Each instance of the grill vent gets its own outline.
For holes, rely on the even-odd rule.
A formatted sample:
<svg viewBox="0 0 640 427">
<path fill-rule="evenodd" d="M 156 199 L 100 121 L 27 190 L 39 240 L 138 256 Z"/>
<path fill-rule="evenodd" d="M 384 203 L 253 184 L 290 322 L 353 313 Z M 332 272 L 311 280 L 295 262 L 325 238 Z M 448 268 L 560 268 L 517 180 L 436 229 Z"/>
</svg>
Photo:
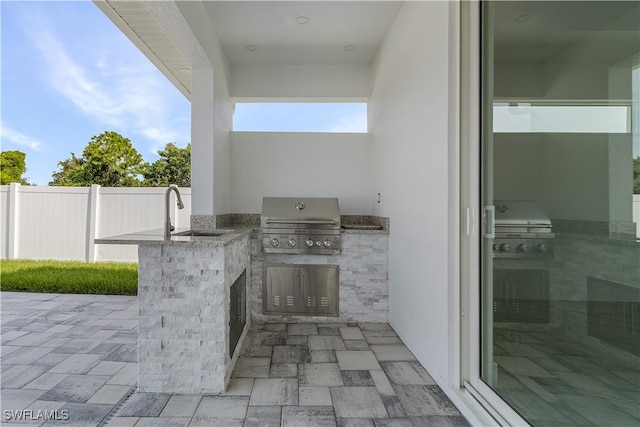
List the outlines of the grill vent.
<svg viewBox="0 0 640 427">
<path fill-rule="evenodd" d="M 276 306 L 280 306 L 281 302 L 280 300 L 280 296 L 278 295 L 273 295 L 272 300 L 272 305 Z"/>
<path fill-rule="evenodd" d="M 295 304 L 295 297 L 290 295 L 287 295 L 286 298 L 286 305 L 289 306 L 294 306 Z"/>
</svg>

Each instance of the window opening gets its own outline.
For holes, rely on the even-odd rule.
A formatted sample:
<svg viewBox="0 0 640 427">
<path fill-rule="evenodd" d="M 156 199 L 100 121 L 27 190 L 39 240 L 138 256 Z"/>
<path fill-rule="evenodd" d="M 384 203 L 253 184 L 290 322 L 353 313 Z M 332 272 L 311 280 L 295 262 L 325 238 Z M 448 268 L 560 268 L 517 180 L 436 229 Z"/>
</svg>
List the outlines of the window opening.
<svg viewBox="0 0 640 427">
<path fill-rule="evenodd" d="M 316 132 L 339 133 L 367 133 L 367 103 L 236 103 L 233 119 L 233 131 L 291 132 Z"/>
</svg>

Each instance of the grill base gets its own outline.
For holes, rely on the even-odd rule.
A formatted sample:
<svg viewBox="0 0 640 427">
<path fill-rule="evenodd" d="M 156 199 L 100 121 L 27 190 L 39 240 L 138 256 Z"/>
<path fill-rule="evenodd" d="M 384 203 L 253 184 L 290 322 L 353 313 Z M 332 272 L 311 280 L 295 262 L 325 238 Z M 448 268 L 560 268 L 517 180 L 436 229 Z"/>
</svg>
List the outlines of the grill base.
<svg viewBox="0 0 640 427">
<path fill-rule="evenodd" d="M 339 316 L 339 265 L 297 265 L 268 265 L 264 267 L 263 308 L 265 314 L 292 314 L 314 316 Z"/>
</svg>

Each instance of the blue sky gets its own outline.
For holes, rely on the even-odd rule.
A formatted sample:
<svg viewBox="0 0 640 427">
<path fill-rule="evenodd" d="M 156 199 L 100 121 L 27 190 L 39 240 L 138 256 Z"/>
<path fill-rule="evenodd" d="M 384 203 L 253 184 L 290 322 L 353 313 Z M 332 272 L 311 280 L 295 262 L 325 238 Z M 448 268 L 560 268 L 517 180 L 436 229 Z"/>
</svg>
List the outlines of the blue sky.
<svg viewBox="0 0 640 427">
<path fill-rule="evenodd" d="M 1 147 L 2 151 L 19 150 L 26 153 L 27 171 L 24 175 L 31 184 L 48 185 L 59 161 L 69 158 L 72 151 L 79 157 L 92 136 L 114 130 L 130 140 L 146 161 L 153 162 L 158 158 L 157 151 L 171 141 L 184 148 L 190 140 L 190 103 L 106 17 L 91 1 L 0 1 L 1 25 Z M 270 107 L 244 104 L 237 107 L 234 122 L 237 130 L 340 131 L 366 131 L 366 106 L 318 104 L 304 108 L 299 105 L 284 104 Z M 273 123 L 278 121 L 278 115 L 289 118 L 274 129 Z"/>
<path fill-rule="evenodd" d="M 233 122 L 234 130 L 243 131 L 280 131 L 303 132 L 367 132 L 367 108 L 366 103 L 326 103 L 305 103 L 301 104 L 289 103 L 240 103 L 236 104 Z"/>
<path fill-rule="evenodd" d="M 69 2 L 13 2 L 1 1 L 1 8 L 2 150 L 19 150 L 25 152 L 28 170 L 25 176 L 31 184 L 47 185 L 59 161 L 69 158 L 72 151 L 79 157 L 91 137 L 108 130 L 117 132 L 130 139 L 147 162 L 157 160 L 157 150 L 170 141 L 184 147 L 190 140 L 190 104 L 91 1 Z"/>
</svg>

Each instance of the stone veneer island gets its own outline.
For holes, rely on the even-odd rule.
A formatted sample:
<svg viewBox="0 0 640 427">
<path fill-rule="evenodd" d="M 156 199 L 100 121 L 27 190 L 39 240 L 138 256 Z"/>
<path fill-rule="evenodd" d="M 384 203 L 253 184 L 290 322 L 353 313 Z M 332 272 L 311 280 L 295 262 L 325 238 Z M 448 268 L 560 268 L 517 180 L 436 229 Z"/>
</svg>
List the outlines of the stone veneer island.
<svg viewBox="0 0 640 427">
<path fill-rule="evenodd" d="M 138 288 L 139 313 L 138 364 L 138 391 L 143 392 L 216 394 L 225 392 L 240 351 L 230 352 L 230 287 L 240 277 L 247 277 L 246 323 L 236 349 L 240 349 L 244 338 L 252 320 L 267 322 L 388 322 L 388 272 L 387 267 L 388 219 L 384 228 L 374 231 L 358 229 L 343 230 L 343 249 L 341 254 L 328 256 L 263 254 L 260 249 L 260 229 L 254 226 L 242 227 L 218 237 L 174 237 L 165 241 L 160 230 L 96 239 L 96 243 L 111 244 L 138 244 L 139 265 Z M 265 264 L 336 264 L 340 266 L 340 313 L 339 317 L 264 315 L 262 309 L 262 269 Z"/>
<path fill-rule="evenodd" d="M 138 341 L 139 363 L 139 392 L 186 393 L 223 393 L 229 381 L 233 365 L 229 342 L 230 300 L 230 286 L 249 266 L 249 234 L 244 235 L 224 245 L 216 245 L 213 241 L 188 244 L 139 245 L 139 337 Z"/>
</svg>

